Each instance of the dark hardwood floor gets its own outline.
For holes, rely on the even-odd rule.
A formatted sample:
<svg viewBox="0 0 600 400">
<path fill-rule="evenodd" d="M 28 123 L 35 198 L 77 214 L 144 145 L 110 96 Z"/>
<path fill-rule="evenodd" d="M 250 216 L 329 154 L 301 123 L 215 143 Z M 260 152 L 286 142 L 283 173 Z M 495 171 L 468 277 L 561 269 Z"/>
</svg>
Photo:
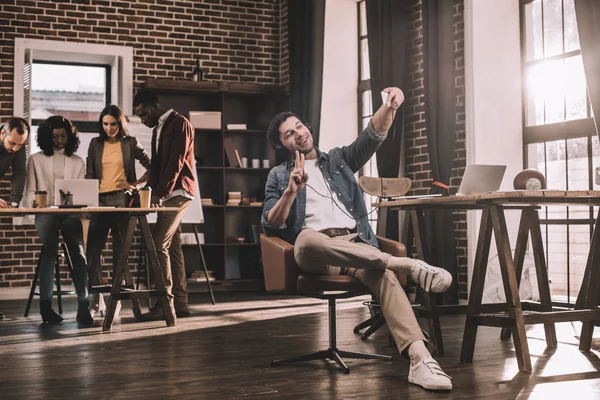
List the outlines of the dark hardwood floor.
<svg viewBox="0 0 600 400">
<path fill-rule="evenodd" d="M 75 299 L 66 299 L 65 321 L 59 326 L 42 326 L 36 299 L 30 318 L 22 318 L 25 302 L 21 300 L 0 300 L 0 308 L 7 316 L 0 324 L 0 399 L 42 399 L 53 398 L 160 399 L 164 398 L 203 399 L 245 398 L 250 399 L 422 399 L 434 398 L 473 399 L 600 399 L 600 339 L 594 339 L 592 354 L 579 353 L 577 345 L 580 324 L 557 324 L 558 348 L 553 352 L 545 350 L 544 334 L 542 326 L 527 330 L 534 369 L 532 374 L 519 374 L 512 341 L 499 340 L 500 329 L 480 328 L 473 364 L 463 364 L 458 362 L 465 316 L 444 316 L 441 321 L 447 355 L 438 360 L 445 371 L 453 377 L 454 390 L 449 393 L 428 392 L 407 382 L 408 364 L 388 343 L 387 329 L 382 329 L 364 343 L 352 331 L 353 326 L 368 317 L 368 312 L 359 299 L 342 300 L 338 307 L 338 347 L 343 349 L 394 355 L 394 361 L 346 360 L 352 372 L 347 376 L 332 362 L 315 361 L 270 368 L 270 359 L 306 353 L 327 348 L 328 342 L 326 302 L 305 298 L 278 297 L 254 293 L 218 293 L 216 306 L 209 305 L 206 294 L 191 294 L 192 318 L 178 320 L 176 328 L 168 328 L 161 322 L 133 323 L 132 313 L 126 304 L 111 333 L 101 333 L 101 319 L 97 319 L 95 327 L 79 329 L 75 321 Z"/>
</svg>

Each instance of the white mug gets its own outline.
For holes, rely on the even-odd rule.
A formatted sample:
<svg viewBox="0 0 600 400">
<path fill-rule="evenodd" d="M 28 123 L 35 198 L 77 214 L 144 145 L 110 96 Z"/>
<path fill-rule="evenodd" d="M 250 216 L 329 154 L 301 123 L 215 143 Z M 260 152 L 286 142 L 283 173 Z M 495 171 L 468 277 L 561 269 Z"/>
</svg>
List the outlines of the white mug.
<svg viewBox="0 0 600 400">
<path fill-rule="evenodd" d="M 258 159 L 252 159 L 252 168 L 260 168 L 260 160 Z"/>
<path fill-rule="evenodd" d="M 241 162 L 242 160 L 242 166 L 243 168 L 247 168 L 248 166 L 248 158 L 246 157 L 242 157 Z"/>
<path fill-rule="evenodd" d="M 270 168 L 270 160 L 268 159 L 264 159 L 263 158 L 262 163 L 263 168 Z"/>
</svg>

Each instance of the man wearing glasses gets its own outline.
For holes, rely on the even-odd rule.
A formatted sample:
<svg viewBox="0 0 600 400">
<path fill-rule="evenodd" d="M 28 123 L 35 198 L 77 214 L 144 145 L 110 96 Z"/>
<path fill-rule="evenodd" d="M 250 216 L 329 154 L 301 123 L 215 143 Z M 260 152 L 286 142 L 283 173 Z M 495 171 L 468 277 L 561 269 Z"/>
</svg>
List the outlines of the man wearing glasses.
<svg viewBox="0 0 600 400">
<path fill-rule="evenodd" d="M 26 152 L 25 145 L 27 141 L 30 130 L 29 124 L 25 119 L 17 117 L 12 117 L 5 122 L 0 128 L 0 179 L 2 179 L 10 167 L 12 167 L 11 186 L 11 191 L 9 201 L 0 198 L 0 208 L 18 207 L 23 194 L 26 176 Z M 4 314 L 0 312 L 0 319 L 4 319 Z"/>
</svg>

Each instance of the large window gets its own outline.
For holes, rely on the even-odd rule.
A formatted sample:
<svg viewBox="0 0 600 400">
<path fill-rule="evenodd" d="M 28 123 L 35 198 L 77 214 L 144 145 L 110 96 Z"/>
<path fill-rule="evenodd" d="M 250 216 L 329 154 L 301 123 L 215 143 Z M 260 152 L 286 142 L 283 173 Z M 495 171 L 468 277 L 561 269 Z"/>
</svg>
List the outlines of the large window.
<svg viewBox="0 0 600 400">
<path fill-rule="evenodd" d="M 524 125 L 523 129 L 525 161 L 528 167 L 539 169 L 546 176 L 548 189 L 571 190 L 599 189 L 600 148 L 592 119 L 581 55 L 574 4 L 574 0 L 521 0 L 521 40 L 522 44 Z M 552 294 L 556 301 L 574 303 L 583 278 L 596 209 L 584 206 L 558 207 L 545 207 L 540 213 Z"/>
<path fill-rule="evenodd" d="M 111 65 L 80 64 L 60 62 L 34 61 L 31 74 L 31 109 L 32 129 L 35 134 L 40 123 L 47 118 L 54 115 L 60 115 L 70 120 L 79 129 L 81 144 L 78 153 L 81 155 L 86 153 L 91 138 L 97 135 L 99 114 L 104 107 L 110 103 L 111 95 Z M 39 151 L 36 141 L 31 140 L 31 155 Z"/>
<path fill-rule="evenodd" d="M 358 90 L 359 108 L 358 112 L 359 118 L 359 128 L 361 131 L 366 128 L 373 114 L 373 110 L 370 83 L 369 49 L 366 16 L 366 5 L 364 0 L 358 2 L 359 28 L 359 77 Z M 377 213 L 373 211 L 372 203 L 377 201 L 377 197 L 365 194 L 365 200 L 369 214 L 369 222 L 376 233 L 377 231 Z M 378 177 L 376 158 L 375 154 L 368 163 L 363 168 L 361 175 L 374 177 Z"/>
</svg>

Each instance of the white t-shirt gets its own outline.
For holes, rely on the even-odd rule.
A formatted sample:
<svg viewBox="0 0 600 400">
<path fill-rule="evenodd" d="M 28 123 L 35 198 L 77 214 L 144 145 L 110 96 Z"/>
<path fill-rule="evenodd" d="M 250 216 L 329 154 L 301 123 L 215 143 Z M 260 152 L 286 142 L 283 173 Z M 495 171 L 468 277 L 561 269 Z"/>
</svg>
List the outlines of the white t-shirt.
<svg viewBox="0 0 600 400">
<path fill-rule="evenodd" d="M 323 174 L 316 164 L 316 160 L 305 160 L 305 171 L 309 177 L 306 188 L 306 214 L 303 228 L 310 228 L 319 231 L 330 228 L 353 229 L 356 227 L 356 221 L 352 218 L 342 202 L 338 198 L 337 194 L 333 194 L 326 183 Z"/>
</svg>

